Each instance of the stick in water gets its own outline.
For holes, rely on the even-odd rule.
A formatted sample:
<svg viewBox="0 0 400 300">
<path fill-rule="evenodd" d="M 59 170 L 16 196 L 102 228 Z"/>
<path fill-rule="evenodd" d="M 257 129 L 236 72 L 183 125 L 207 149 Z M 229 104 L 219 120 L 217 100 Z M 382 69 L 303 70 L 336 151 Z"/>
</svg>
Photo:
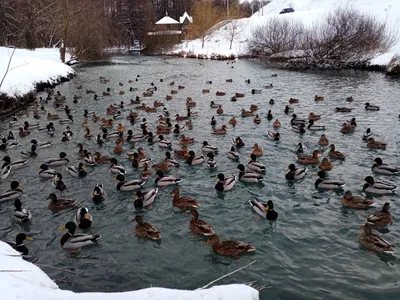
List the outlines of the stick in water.
<svg viewBox="0 0 400 300">
<path fill-rule="evenodd" d="M 65 272 L 70 273 L 77 275 L 77 272 L 72 271 L 64 269 L 51 266 L 47 265 L 39 264 L 35 263 L 36 266 L 45 268 L 49 268 Z"/>
</svg>

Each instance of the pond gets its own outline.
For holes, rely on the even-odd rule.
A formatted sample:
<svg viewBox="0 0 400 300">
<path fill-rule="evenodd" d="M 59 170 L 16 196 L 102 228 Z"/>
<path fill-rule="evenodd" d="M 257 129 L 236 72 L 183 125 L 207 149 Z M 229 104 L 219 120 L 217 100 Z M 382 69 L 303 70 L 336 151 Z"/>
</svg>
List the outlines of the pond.
<svg viewBox="0 0 400 300">
<path fill-rule="evenodd" d="M 65 127 L 55 120 L 56 132 L 54 138 L 36 130 L 26 138 L 18 138 L 17 127 L 11 127 L 22 145 L 3 154 L 19 160 L 21 150 L 29 150 L 32 137 L 43 142 L 52 139 L 54 146 L 38 151 L 38 157 L 30 160 L 26 167 L 13 171 L 6 181 L 0 184 L 0 192 L 8 190 L 10 180 L 18 180 L 23 186 L 22 205 L 33 213 L 30 225 L 22 226 L 13 222 L 13 201 L 0 203 L 0 240 L 13 240 L 18 232 L 26 232 L 34 241 L 25 243 L 30 250 L 33 262 L 74 271 L 77 275 L 47 268 L 46 273 L 64 289 L 76 291 L 125 291 L 157 286 L 184 289 L 196 289 L 219 277 L 256 260 L 255 264 L 222 280 L 216 284 L 255 282 L 266 287 L 261 292 L 261 299 L 398 299 L 400 267 L 396 256 L 378 255 L 358 245 L 357 236 L 368 215 L 368 211 L 343 208 L 340 202 L 343 192 L 319 191 L 314 188 L 316 168 L 310 168 L 304 180 L 288 184 L 284 176 L 289 163 L 296 163 L 296 147 L 299 142 L 307 144 L 307 154 L 318 148 L 320 133 L 307 131 L 302 137 L 291 129 L 290 116 L 283 113 L 290 97 L 298 98 L 300 103 L 292 105 L 297 116 L 306 118 L 311 111 L 321 115 L 327 137 L 346 157 L 345 162 L 335 161 L 328 176 L 345 180 L 348 188 L 358 195 L 362 190 L 364 176 L 370 175 L 374 157 L 381 157 L 384 162 L 400 164 L 399 145 L 400 82 L 378 73 L 349 71 L 300 73 L 268 69 L 256 61 L 240 60 L 233 64 L 227 62 L 139 56 L 121 56 L 104 63 L 76 66 L 76 78 L 55 88 L 66 96 L 75 121 L 71 126 L 74 136 L 70 142 L 61 143 L 61 134 Z M 184 134 L 196 139 L 188 148 L 200 154 L 203 140 L 219 148 L 217 171 L 206 169 L 202 166 L 189 166 L 182 161 L 180 168 L 171 168 L 169 174 L 182 178 L 180 186 L 181 195 L 197 198 L 201 205 L 200 218 L 208 221 L 221 238 L 249 242 L 257 248 L 255 253 L 235 259 L 215 254 L 204 238 L 194 237 L 189 228 L 190 217 L 172 206 L 171 188 L 160 190 L 152 207 L 136 212 L 134 206 L 134 193 L 116 191 L 116 184 L 107 164 L 86 168 L 88 176 L 82 179 L 72 178 L 63 167 L 56 167 L 62 174 L 68 189 L 61 193 L 62 197 L 76 199 L 79 206 L 87 206 L 93 217 L 93 226 L 87 231 L 103 235 L 98 244 L 82 249 L 81 253 L 71 255 L 61 248 L 60 239 L 64 233 L 56 229 L 74 218 L 75 209 L 52 213 L 48 208 L 48 195 L 54 191 L 50 182 L 39 179 L 37 168 L 45 161 L 65 150 L 74 166 L 81 162 L 76 145 L 79 141 L 90 151 L 100 151 L 102 155 L 115 156 L 126 169 L 128 179 L 139 178 L 140 172 L 133 170 L 126 154 L 114 155 L 114 140 L 107 141 L 102 148 L 83 137 L 84 108 L 104 116 L 106 107 L 113 103 L 129 100 L 149 88 L 152 81 L 158 88 L 153 97 L 142 99 L 151 107 L 155 99 L 163 102 L 172 115 L 186 115 L 185 99 L 190 96 L 197 105 L 191 111 L 199 111 L 199 116 L 192 119 L 193 129 L 185 128 Z M 236 164 L 227 157 L 234 136 L 240 136 L 246 145 L 239 150 L 241 163 L 247 164 L 254 142 L 264 147 L 264 155 L 258 159 L 267 167 L 263 184 L 254 185 L 238 182 L 232 191 L 221 194 L 215 190 L 213 177 L 220 172 L 227 175 L 237 173 Z M 400 238 L 398 195 L 375 199 L 380 207 L 386 201 L 390 202 L 394 223 L 380 235 L 396 245 Z M 162 240 L 158 243 L 135 237 L 133 220 L 138 213 L 161 230 Z M 252 210 L 248 202 L 256 197 L 272 201 L 279 216 L 275 223 L 263 219 Z M 165 156 L 165 149 L 149 145 L 144 141 L 132 147 L 126 142 L 123 146 L 125 152 L 142 146 L 152 162 L 159 163 Z M 387 150 L 368 150 L 361 136 L 369 126 L 375 138 L 388 143 Z M 265 116 L 269 109 L 281 123 L 279 143 L 267 138 L 268 130 L 275 130 Z M 90 194 L 95 184 L 102 182 L 109 196 L 105 202 L 97 205 L 91 201 Z M 251 104 L 258 105 L 262 124 L 256 125 L 251 118 L 240 118 L 241 108 L 248 110 Z M 340 134 L 341 124 L 355 116 L 359 125 L 353 134 Z M 228 125 L 228 134 L 220 136 L 211 134 L 210 116 L 216 116 L 217 126 Z M 148 128 L 154 132 L 157 116 L 163 111 L 160 107 L 156 113 L 137 112 L 148 120 Z M 94 90 L 99 94 L 111 87 L 111 96 L 94 101 L 92 94 L 85 94 L 86 89 Z M 382 106 L 380 111 L 372 112 L 364 110 L 365 101 Z M 140 133 L 140 121 L 132 127 L 125 118 L 120 121 L 135 133 Z M 185 86 L 169 102 L 164 99 L 178 85 Z M 215 108 L 210 108 L 210 100 L 220 104 L 225 112 L 217 116 Z M 353 107 L 352 113 L 335 113 L 336 106 Z M 21 121 L 37 122 L 31 112 L 20 116 Z M 171 134 L 166 136 L 172 143 L 174 149 L 179 149 L 178 138 Z M 0 124 L 0 133 L 8 134 L 8 119 Z M 91 132 L 100 133 L 99 124 L 89 120 Z M 236 92 L 246 94 L 235 103 L 229 100 Z M 232 116 L 239 116 L 236 128 L 228 124 Z M 100 75 L 111 80 L 107 85 L 99 83 Z M 146 183 L 145 189 L 155 186 L 153 177 Z M 71 103 L 75 94 L 83 98 L 76 104 Z M 316 94 L 324 96 L 324 101 L 313 101 Z M 398 177 L 384 178 L 399 185 Z M 262 89 L 262 94 L 251 94 L 251 89 Z M 226 92 L 226 96 L 216 97 L 216 91 Z M 345 101 L 349 95 L 354 98 L 353 104 Z M 139 88 L 137 92 L 129 92 L 130 86 Z M 211 89 L 210 94 L 203 94 L 202 89 Z M 268 104 L 271 98 L 275 99 L 275 105 Z M 273 89 L 262 88 L 272 83 Z M 54 113 L 52 105 L 45 108 Z M 47 124 L 47 120 L 41 118 L 40 123 Z M 131 106 L 122 112 L 127 115 Z M 169 85 L 174 80 L 175 87 Z"/>
</svg>

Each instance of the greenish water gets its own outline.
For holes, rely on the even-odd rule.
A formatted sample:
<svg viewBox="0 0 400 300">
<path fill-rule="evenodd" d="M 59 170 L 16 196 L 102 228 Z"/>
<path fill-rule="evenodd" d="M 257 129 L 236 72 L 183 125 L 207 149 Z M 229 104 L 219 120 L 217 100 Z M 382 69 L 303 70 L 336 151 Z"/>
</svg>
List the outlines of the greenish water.
<svg viewBox="0 0 400 300">
<path fill-rule="evenodd" d="M 34 240 L 26 243 L 35 262 L 76 271 L 78 276 L 45 268 L 46 273 L 53 279 L 80 283 L 59 283 L 61 288 L 77 291 L 124 291 L 156 286 L 172 288 L 195 289 L 256 259 L 254 265 L 218 282 L 218 284 L 256 282 L 267 287 L 261 293 L 261 299 L 399 299 L 400 268 L 397 256 L 381 256 L 361 248 L 357 241 L 359 226 L 363 224 L 368 212 L 342 208 L 339 194 L 314 190 L 315 168 L 300 183 L 288 184 L 284 178 L 286 166 L 295 161 L 295 149 L 299 140 L 307 144 L 309 152 L 316 149 L 320 134 L 308 132 L 301 138 L 290 129 L 290 116 L 283 114 L 289 97 L 300 98 L 299 104 L 293 105 L 298 116 L 306 117 L 310 111 L 323 116 L 321 121 L 327 128 L 325 134 L 346 156 L 345 162 L 335 162 L 330 176 L 344 179 L 354 194 L 361 191 L 364 177 L 371 174 L 372 158 L 379 156 L 385 161 L 399 164 L 399 115 L 400 82 L 376 73 L 347 71 L 343 72 L 303 73 L 270 70 L 253 61 L 239 61 L 232 67 L 224 62 L 138 56 L 112 58 L 111 63 L 76 66 L 76 79 L 55 88 L 68 97 L 67 104 L 74 110 L 75 123 L 70 126 L 75 135 L 70 143 L 60 143 L 63 126 L 56 121 L 56 134 L 52 139 L 44 133 L 36 132 L 21 141 L 21 146 L 8 152 L 13 159 L 20 159 L 20 150 L 29 150 L 31 137 L 41 141 L 54 140 L 54 146 L 40 151 L 38 157 L 30 161 L 26 168 L 13 171 L 7 180 L 19 180 L 24 186 L 23 206 L 32 212 L 34 220 L 27 226 L 22 227 L 12 221 L 13 201 L 0 204 L 0 240 L 13 240 L 18 232 L 27 232 Z M 97 150 L 99 146 L 83 138 L 82 120 L 84 108 L 105 114 L 105 108 L 111 103 L 126 101 L 147 89 L 153 81 L 159 89 L 152 98 L 144 98 L 144 103 L 152 106 L 153 100 L 163 100 L 170 91 L 171 80 L 186 87 L 165 104 L 172 115 L 186 113 L 185 98 L 192 97 L 200 116 L 193 119 L 193 130 L 185 129 L 185 134 L 197 140 L 189 148 L 200 154 L 202 140 L 219 147 L 217 171 L 210 171 L 201 166 L 190 167 L 182 163 L 180 168 L 171 168 L 171 174 L 182 178 L 181 194 L 199 199 L 200 205 L 200 218 L 209 221 L 222 239 L 234 239 L 251 242 L 258 250 L 237 260 L 216 255 L 201 237 L 193 238 L 188 226 L 190 218 L 172 206 L 171 188 L 159 192 L 152 207 L 139 213 L 161 230 L 162 238 L 160 243 L 139 239 L 133 234 L 135 210 L 133 204 L 134 194 L 116 192 L 116 184 L 107 164 L 88 169 L 89 177 L 79 180 L 71 177 L 63 167 L 58 167 L 68 188 L 61 196 L 77 199 L 79 205 L 88 207 L 95 220 L 89 232 L 101 233 L 102 237 L 98 245 L 86 248 L 78 255 L 69 255 L 60 246 L 61 232 L 56 229 L 74 218 L 74 209 L 53 213 L 48 210 L 46 196 L 54 191 L 49 181 L 41 181 L 36 168 L 49 157 L 57 157 L 60 151 L 66 151 L 75 166 L 79 161 L 76 144 L 81 141 L 88 150 Z M 240 150 L 241 162 L 247 163 L 252 146 L 256 142 L 264 147 L 264 156 L 259 159 L 267 168 L 264 185 L 247 185 L 238 182 L 233 190 L 220 196 L 214 189 L 215 181 L 211 178 L 218 172 L 229 174 L 236 173 L 236 164 L 227 158 L 232 136 L 240 136 L 247 145 Z M 224 114 L 216 117 L 219 127 L 227 123 L 231 117 L 252 104 L 258 104 L 262 122 L 256 126 L 250 118 L 239 118 L 236 128 L 229 126 L 227 136 L 211 135 L 210 119 L 216 110 L 209 107 L 211 99 L 223 105 Z M 266 221 L 251 210 L 248 201 L 256 196 L 273 200 L 280 218 L 275 222 Z M 394 223 L 382 236 L 396 245 L 400 237 L 398 221 L 398 195 L 376 199 L 379 204 L 390 201 Z M 373 151 L 366 148 L 360 137 L 369 126 L 376 138 L 390 143 L 386 151 Z M 264 117 L 269 109 L 281 122 L 281 141 L 277 143 L 266 138 L 273 125 Z M 108 194 L 107 202 L 95 206 L 89 195 L 94 185 L 102 181 Z M 166 151 L 156 145 L 149 147 L 145 141 L 139 145 L 154 162 L 161 162 Z M 341 123 L 355 116 L 359 125 L 353 134 L 345 135 L 340 134 Z M 108 86 L 115 90 L 112 95 L 95 102 L 84 90 L 93 89 L 100 95 Z M 132 170 L 130 161 L 122 154 L 117 157 L 128 172 L 127 178 L 139 178 L 139 173 Z M 113 156 L 114 140 L 106 142 L 100 151 L 103 155 Z M 140 113 L 140 117 L 147 117 L 150 130 L 155 128 L 157 114 Z M 364 111 L 364 102 L 381 105 L 379 113 Z M 275 87 L 254 96 L 249 92 L 271 83 Z M 336 106 L 348 106 L 355 109 L 347 114 L 333 112 Z M 247 94 L 236 102 L 228 101 L 235 92 Z M 120 121 L 139 134 L 139 123 L 132 126 L 125 120 Z M 0 133 L 8 133 L 8 120 L 0 125 Z M 167 135 L 174 148 L 178 148 L 178 140 L 172 135 Z M 99 75 L 111 80 L 107 85 L 99 84 Z M 89 122 L 93 134 L 99 132 L 99 125 Z M 74 94 L 83 96 L 78 104 L 71 103 Z M 316 94 L 325 96 L 325 100 L 317 103 L 313 100 Z M 128 93 L 128 86 L 139 87 L 139 92 Z M 35 123 L 31 114 L 19 119 Z M 10 183 L 2 182 L 0 192 L 7 190 Z M 343 99 L 351 95 L 355 100 L 351 105 Z M 228 96 L 216 97 L 215 91 L 224 91 Z M 128 85 L 128 79 L 134 80 L 139 73 L 139 81 Z M 145 187 L 151 188 L 155 183 L 152 178 Z M 211 94 L 202 94 L 202 89 L 211 89 Z M 276 105 L 268 105 L 270 98 L 275 99 Z M 119 95 L 118 90 L 126 90 L 126 95 Z M 400 184 L 397 178 L 389 178 L 396 184 Z M 205 80 L 213 80 L 213 85 L 207 85 Z M 271 77 L 271 73 L 279 73 L 278 77 Z M 118 82 L 125 82 L 123 87 L 118 87 Z M 225 83 L 231 77 L 234 83 Z M 250 77 L 251 84 L 244 83 Z"/>
</svg>

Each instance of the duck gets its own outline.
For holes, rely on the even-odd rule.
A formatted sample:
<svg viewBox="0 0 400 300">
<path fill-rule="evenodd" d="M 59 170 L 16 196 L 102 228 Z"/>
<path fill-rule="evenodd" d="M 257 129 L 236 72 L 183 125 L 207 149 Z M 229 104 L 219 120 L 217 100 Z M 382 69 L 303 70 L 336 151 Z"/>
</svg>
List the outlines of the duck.
<svg viewBox="0 0 400 300">
<path fill-rule="evenodd" d="M 31 143 L 34 145 L 39 149 L 47 148 L 53 145 L 53 141 L 49 141 L 41 143 L 38 143 L 37 140 L 33 139 L 32 141 L 31 139 Z"/>
<path fill-rule="evenodd" d="M 245 145 L 245 144 L 241 138 L 239 137 L 236 137 L 232 138 L 232 144 L 238 148 L 240 147 L 244 147 Z"/>
<path fill-rule="evenodd" d="M 383 227 L 388 225 L 392 225 L 393 222 L 392 217 L 389 211 L 390 205 L 390 203 L 386 202 L 380 211 L 375 211 L 368 215 L 367 220 L 367 224 L 373 227 Z"/>
<path fill-rule="evenodd" d="M 229 124 L 233 125 L 231 126 L 236 126 L 237 124 L 237 120 L 235 116 L 234 116 L 229 120 Z"/>
<path fill-rule="evenodd" d="M 165 171 L 165 172 L 169 170 L 169 166 L 168 162 L 164 160 L 163 162 L 162 160 L 162 162 L 158 164 L 154 164 L 152 165 L 152 169 L 158 170 Z"/>
<path fill-rule="evenodd" d="M 145 183 L 146 182 L 141 179 L 135 179 L 126 181 L 125 178 L 125 176 L 121 174 L 120 174 L 114 179 L 118 181 L 117 187 L 116 187 L 118 191 L 132 191 L 140 189 Z"/>
<path fill-rule="evenodd" d="M 222 115 L 224 111 L 223 110 L 221 105 L 219 105 L 216 112 L 217 112 L 218 115 Z"/>
<path fill-rule="evenodd" d="M 82 248 L 86 246 L 92 245 L 98 242 L 98 241 L 101 237 L 101 235 L 97 234 L 75 234 L 75 233 L 77 226 L 74 222 L 68 222 L 63 226 L 57 229 L 62 230 L 68 230 L 68 232 L 61 238 L 60 243 L 63 249 L 78 249 Z"/>
<path fill-rule="evenodd" d="M 244 109 L 242 109 L 241 112 L 241 116 L 244 117 L 254 116 L 254 113 L 251 111 L 247 111 Z"/>
<path fill-rule="evenodd" d="M 200 208 L 200 205 L 196 199 L 185 196 L 180 196 L 180 191 L 178 187 L 175 187 L 170 194 L 174 196 L 173 199 L 173 205 L 182 209 L 189 208 L 196 209 Z"/>
<path fill-rule="evenodd" d="M 236 258 L 240 256 L 239 255 L 256 251 L 256 248 L 248 243 L 243 242 L 234 240 L 230 240 L 222 241 L 221 243 L 219 236 L 214 234 L 215 235 L 210 236 L 209 240 L 204 243 L 207 244 L 211 243 L 213 251 L 220 255 L 227 256 L 232 256 Z"/>
<path fill-rule="evenodd" d="M 218 191 L 229 191 L 233 188 L 236 183 L 237 179 L 237 176 L 235 175 L 225 178 L 224 174 L 220 173 L 219 173 L 215 179 L 216 180 L 218 180 L 218 182 L 215 186 L 215 189 Z"/>
<path fill-rule="evenodd" d="M 386 175 L 396 175 L 400 174 L 400 167 L 388 165 L 389 164 L 383 164 L 383 162 L 381 158 L 379 157 L 374 159 L 375 164 L 371 167 L 372 171 L 378 173 Z"/>
<path fill-rule="evenodd" d="M 314 100 L 317 101 L 323 101 L 324 100 L 324 96 L 315 95 Z"/>
<path fill-rule="evenodd" d="M 354 100 L 352 96 L 348 97 L 346 97 L 346 101 L 351 103 L 351 102 L 355 101 Z"/>
<path fill-rule="evenodd" d="M 318 143 L 321 146 L 325 146 L 329 145 L 329 141 L 326 136 L 325 134 L 322 134 Z"/>
<path fill-rule="evenodd" d="M 296 114 L 292 114 L 292 117 L 291 122 L 290 120 L 292 126 L 295 125 L 305 124 L 306 122 L 306 120 L 298 118 L 297 119 L 297 115 Z"/>
<path fill-rule="evenodd" d="M 94 156 L 86 150 L 84 150 L 83 153 L 84 156 L 83 159 L 86 165 L 93 166 L 97 165 L 97 162 L 95 156 Z"/>
<path fill-rule="evenodd" d="M 390 243 L 383 239 L 377 234 L 373 232 L 371 227 L 367 222 L 366 224 L 360 227 L 361 231 L 359 234 L 358 239 L 359 243 L 364 247 L 368 249 L 372 250 L 378 253 L 382 253 L 391 254 L 395 253 L 392 247 L 393 247 Z"/>
<path fill-rule="evenodd" d="M 65 184 L 62 180 L 63 179 L 62 174 L 58 173 L 53 177 L 52 184 L 53 188 L 54 188 L 58 190 L 63 191 L 68 187 Z"/>
<path fill-rule="evenodd" d="M 51 201 L 48 205 L 48 207 L 51 211 L 56 212 L 69 208 L 74 208 L 77 201 L 73 200 L 59 199 L 56 195 L 55 193 L 51 193 L 46 199 L 50 199 Z"/>
<path fill-rule="evenodd" d="M 48 165 L 42 164 L 39 169 L 40 170 L 39 175 L 41 178 L 45 179 L 49 179 L 54 177 L 58 172 L 56 170 L 52 169 L 50 169 Z"/>
<path fill-rule="evenodd" d="M 184 159 L 189 157 L 188 149 L 186 145 L 184 145 L 181 150 L 177 149 L 174 150 L 174 155 L 179 158 Z"/>
<path fill-rule="evenodd" d="M 92 215 L 89 213 L 88 208 L 84 207 L 80 208 L 78 208 L 78 210 L 76 212 L 74 221 L 77 226 L 82 229 L 86 229 L 90 227 L 92 225 L 93 219 Z"/>
<path fill-rule="evenodd" d="M 12 248 L 20 253 L 25 256 L 29 254 L 29 250 L 28 249 L 23 243 L 25 240 L 32 241 L 32 238 L 28 237 L 25 233 L 19 233 L 16 237 L 15 242 L 8 242 L 6 243 L 12 247 Z"/>
<path fill-rule="evenodd" d="M 277 119 L 276 119 L 273 124 L 274 129 L 275 128 L 277 128 L 281 127 L 281 124 L 279 120 Z"/>
<path fill-rule="evenodd" d="M 70 166 L 66 167 L 66 169 L 73 177 L 77 177 L 82 178 L 86 176 L 87 176 L 87 172 L 84 170 L 84 166 L 83 163 L 79 163 L 78 167 L 72 166 Z"/>
<path fill-rule="evenodd" d="M 192 209 L 190 212 L 191 216 L 192 214 L 192 219 L 190 220 L 189 227 L 191 231 L 197 235 L 206 236 L 211 236 L 215 234 L 215 233 L 212 227 L 207 221 L 201 220 L 198 218 L 198 214 L 199 215 L 197 210 Z"/>
<path fill-rule="evenodd" d="M 163 135 L 159 135 L 158 137 L 159 141 L 158 143 L 159 147 L 166 148 L 171 148 L 172 144 L 171 142 L 166 139 L 165 139 Z"/>
<path fill-rule="evenodd" d="M 261 119 L 257 113 L 256 115 L 253 119 L 253 122 L 258 125 L 259 124 L 261 123 Z"/>
<path fill-rule="evenodd" d="M 275 141 L 279 141 L 280 139 L 280 133 L 276 133 L 271 131 L 268 131 L 268 139 Z"/>
<path fill-rule="evenodd" d="M 344 194 L 344 195 L 341 199 L 341 204 L 345 207 L 347 207 L 357 209 L 366 209 L 371 207 L 375 207 L 375 203 L 373 201 L 366 198 L 362 196 L 353 196 L 352 192 L 348 190 Z"/>
<path fill-rule="evenodd" d="M 119 164 L 116 158 L 111 158 L 110 161 L 111 162 L 110 171 L 115 174 L 126 174 L 126 171 L 124 167 Z"/>
<path fill-rule="evenodd" d="M 194 143 L 194 138 L 189 138 L 184 135 L 181 135 L 180 137 L 179 144 L 182 145 L 188 145 Z"/>
<path fill-rule="evenodd" d="M 103 184 L 99 183 L 100 184 L 96 184 L 92 191 L 91 195 L 92 199 L 95 203 L 97 203 L 101 202 L 105 200 L 107 194 L 106 193 L 104 189 Z"/>
<path fill-rule="evenodd" d="M 373 138 L 371 137 L 367 139 L 367 147 L 371 149 L 375 149 L 386 150 L 386 148 L 387 144 L 383 142 L 377 141 Z"/>
<path fill-rule="evenodd" d="M 244 182 L 251 183 L 258 183 L 263 181 L 264 180 L 264 176 L 254 172 L 247 172 L 245 171 L 245 167 L 243 164 L 239 164 L 237 167 L 239 170 L 240 171 L 238 177 L 239 175 L 239 180 Z"/>
<path fill-rule="evenodd" d="M 236 150 L 234 146 L 233 145 L 228 153 L 228 158 L 232 160 L 239 160 L 240 156 L 238 152 Z"/>
<path fill-rule="evenodd" d="M 335 150 L 335 146 L 334 144 L 330 144 L 330 146 L 329 157 L 333 159 L 341 159 L 341 160 L 345 159 L 345 155 L 344 154 L 340 152 Z"/>
<path fill-rule="evenodd" d="M 226 125 L 222 125 L 222 127 L 218 129 L 214 129 L 212 132 L 212 134 L 217 135 L 225 135 L 227 132 L 227 127 Z"/>
<path fill-rule="evenodd" d="M 294 131 L 298 133 L 303 134 L 306 132 L 305 129 L 305 124 L 303 123 L 299 125 L 294 125 L 290 128 Z"/>
<path fill-rule="evenodd" d="M 363 187 L 363 191 L 367 193 L 375 194 L 379 195 L 392 194 L 397 190 L 397 186 L 396 186 L 391 183 L 379 180 L 375 181 L 373 177 L 372 176 L 368 176 L 364 179 L 366 182 Z"/>
<path fill-rule="evenodd" d="M 36 157 L 37 155 L 36 151 L 37 147 L 37 146 L 33 144 L 32 146 L 31 144 L 31 150 L 29 151 L 21 151 L 21 156 L 25 158 L 25 159 L 31 157 Z"/>
<path fill-rule="evenodd" d="M 380 110 L 380 107 L 378 106 L 372 105 L 368 102 L 366 103 L 365 104 L 365 109 L 367 110 L 376 111 Z"/>
<path fill-rule="evenodd" d="M 261 202 L 261 200 L 256 197 L 254 200 L 250 200 L 249 202 L 253 210 L 262 217 L 271 221 L 275 221 L 278 217 L 278 213 L 274 210 L 272 200 L 268 200 L 267 203 Z"/>
<path fill-rule="evenodd" d="M 203 146 L 201 148 L 202 152 L 206 153 L 206 154 L 211 152 L 215 154 L 219 153 L 218 152 L 218 148 L 214 146 L 209 144 L 207 141 L 203 141 Z"/>
<path fill-rule="evenodd" d="M 257 157 L 255 154 L 251 154 L 250 157 L 251 160 L 248 162 L 247 167 L 249 169 L 256 172 L 262 173 L 266 171 L 266 167 L 261 163 L 257 161 Z"/>
<path fill-rule="evenodd" d="M 27 136 L 32 132 L 25 130 L 23 129 L 25 128 L 20 127 L 19 130 L 19 135 L 22 139 L 23 138 Z"/>
<path fill-rule="evenodd" d="M 332 170 L 333 166 L 329 159 L 330 158 L 324 157 L 322 161 L 318 167 L 319 169 L 324 171 L 328 171 Z"/>
<path fill-rule="evenodd" d="M 273 118 L 273 116 L 271 110 L 268 110 L 267 116 L 265 117 L 269 120 L 272 120 Z M 258 115 L 255 116 L 258 117 Z M 261 120 L 260 121 L 261 123 Z"/>
<path fill-rule="evenodd" d="M 321 116 L 319 115 L 317 115 L 312 112 L 310 112 L 308 118 L 309 120 L 316 121 L 321 119 Z"/>
<path fill-rule="evenodd" d="M 306 127 L 311 131 L 316 131 L 325 130 L 325 126 L 321 125 L 315 125 L 314 121 L 313 120 L 309 120 L 309 125 Z"/>
<path fill-rule="evenodd" d="M 59 120 L 59 123 L 62 124 L 72 123 L 74 122 L 73 117 L 72 115 L 68 115 L 67 119 L 65 119 Z"/>
<path fill-rule="evenodd" d="M 156 173 L 157 177 L 155 181 L 156 186 L 163 187 L 165 187 L 171 185 L 179 184 L 182 180 L 183 179 L 172 177 L 174 176 L 165 176 L 163 171 L 159 170 L 157 170 Z"/>
<path fill-rule="evenodd" d="M 132 220 L 136 221 L 135 232 L 136 235 L 143 238 L 147 238 L 153 240 L 159 240 L 161 239 L 161 235 L 159 230 L 153 225 L 151 223 L 143 222 L 143 218 L 141 216 L 137 216 Z"/>
<path fill-rule="evenodd" d="M 344 123 L 340 131 L 340 132 L 344 134 L 353 133 L 355 129 L 355 126 L 350 125 L 352 124 Z"/>
<path fill-rule="evenodd" d="M 60 158 L 55 158 L 47 160 L 44 164 L 48 166 L 58 166 L 66 164 L 70 162 L 68 158 L 67 159 L 67 154 L 64 152 L 60 152 L 59 157 Z"/>
<path fill-rule="evenodd" d="M 289 113 L 294 111 L 294 108 L 289 106 L 290 105 L 286 105 L 284 111 L 285 114 L 289 114 Z"/>
<path fill-rule="evenodd" d="M 297 155 L 300 156 L 303 152 L 304 154 L 304 151 L 306 147 L 305 146 L 304 147 L 302 143 L 298 143 L 296 151 Z"/>
<path fill-rule="evenodd" d="M 301 164 L 319 164 L 319 155 L 321 154 L 319 150 L 314 150 L 312 154 L 312 156 L 304 155 L 299 155 L 297 159 Z"/>
<path fill-rule="evenodd" d="M 10 175 L 12 167 L 10 166 L 12 165 L 6 165 L 6 166 L 0 169 L 0 181 L 5 179 Z"/>
<path fill-rule="evenodd" d="M 363 135 L 362 140 L 366 142 L 368 139 L 369 138 L 371 137 L 372 133 L 371 129 L 369 128 L 367 128 L 367 129 Z"/>
<path fill-rule="evenodd" d="M 213 101 L 211 101 L 210 104 L 210 108 L 219 108 L 220 106 L 221 105 L 217 104 Z"/>
<path fill-rule="evenodd" d="M 335 108 L 336 112 L 351 112 L 352 110 L 351 108 L 343 107 L 337 107 Z"/>
<path fill-rule="evenodd" d="M 13 170 L 14 169 L 17 169 L 23 167 L 28 161 L 28 159 L 19 160 L 15 161 L 11 161 L 11 158 L 9 156 L 5 156 L 3 159 L 4 163 L 2 167 L 3 168 L 7 166 L 11 166 Z"/>
<path fill-rule="evenodd" d="M 205 162 L 204 166 L 207 168 L 213 169 L 217 167 L 218 165 L 218 164 L 214 159 L 214 153 L 210 152 L 208 154 L 207 152 L 207 157 L 210 158 L 206 161 Z"/>
<path fill-rule="evenodd" d="M 101 156 L 100 152 L 95 152 L 93 156 L 91 157 L 93 157 L 96 164 L 98 163 L 103 164 L 108 163 L 110 162 L 110 158 L 106 156 Z M 86 160 L 85 161 L 86 163 Z"/>
<path fill-rule="evenodd" d="M 336 189 L 342 189 L 346 184 L 345 182 L 341 180 L 331 179 L 326 179 L 326 172 L 324 171 L 319 171 L 317 174 L 318 178 L 319 177 L 315 182 L 315 188 L 320 189 L 327 189 L 331 190 Z"/>
<path fill-rule="evenodd" d="M 252 154 L 253 154 L 258 157 L 262 156 L 263 154 L 263 149 L 264 148 L 260 147 L 259 146 L 256 142 L 253 146 L 253 149 Z"/>
<path fill-rule="evenodd" d="M 23 186 L 17 181 L 12 181 L 10 184 L 10 190 L 7 191 L 1 194 L 0 195 L 0 203 L 5 201 L 8 200 L 12 200 L 18 198 L 22 196 L 23 192 L 23 191 L 19 188 Z"/>
<path fill-rule="evenodd" d="M 22 208 L 22 204 L 19 198 L 16 198 L 14 201 L 15 210 L 13 216 L 15 221 L 19 223 L 27 223 L 31 221 L 32 217 L 32 216 L 31 212 L 26 209 L 24 209 Z"/>
<path fill-rule="evenodd" d="M 136 192 L 136 198 L 134 202 L 135 209 L 136 208 L 141 208 L 144 206 L 149 206 L 154 202 L 155 198 L 158 193 L 159 189 L 157 188 L 153 188 L 153 189 L 146 191 L 140 191 L 140 190 Z"/>
<path fill-rule="evenodd" d="M 189 156 L 186 161 L 188 165 L 199 165 L 203 163 L 204 161 L 204 156 L 195 156 L 195 152 L 190 150 L 188 154 Z"/>
<path fill-rule="evenodd" d="M 179 163 L 176 159 L 172 158 L 171 154 L 170 152 L 166 152 L 166 154 L 165 152 L 166 158 L 163 160 L 167 162 L 168 166 L 170 166 L 179 167 Z"/>
<path fill-rule="evenodd" d="M 295 164 L 290 164 L 288 167 L 288 172 L 285 176 L 286 180 L 300 180 L 304 178 L 307 172 L 307 168 L 302 166 L 296 167 Z"/>
</svg>

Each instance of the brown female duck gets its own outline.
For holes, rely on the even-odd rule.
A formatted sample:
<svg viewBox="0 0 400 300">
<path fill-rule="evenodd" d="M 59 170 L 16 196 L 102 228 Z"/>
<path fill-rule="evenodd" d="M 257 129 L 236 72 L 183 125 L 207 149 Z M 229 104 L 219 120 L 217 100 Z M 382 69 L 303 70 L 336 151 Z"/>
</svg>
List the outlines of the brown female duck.
<svg viewBox="0 0 400 300">
<path fill-rule="evenodd" d="M 153 225 L 150 223 L 143 222 L 143 218 L 141 216 L 137 216 L 131 221 L 136 221 L 135 232 L 136 235 L 143 238 L 148 238 L 153 240 L 157 240 L 161 239 L 161 235 L 159 230 Z"/>
<path fill-rule="evenodd" d="M 241 254 L 253 252 L 257 249 L 256 248 L 248 243 L 232 240 L 228 240 L 220 242 L 218 235 L 213 235 L 204 243 L 207 244 L 212 243 L 212 247 L 213 251 L 221 255 L 226 256 L 232 256 L 236 258 L 238 258 Z"/>
<path fill-rule="evenodd" d="M 173 206 L 179 207 L 179 208 L 183 209 L 187 208 L 191 208 L 195 209 L 200 208 L 200 205 L 197 200 L 189 197 L 184 196 L 180 196 L 180 192 L 178 187 L 175 187 L 170 194 L 174 196 L 173 201 Z"/>
<path fill-rule="evenodd" d="M 191 210 L 190 213 L 192 216 L 192 218 L 190 222 L 189 227 L 193 233 L 197 235 L 210 236 L 215 234 L 215 233 L 211 225 L 207 222 L 203 220 L 199 220 L 198 217 L 198 211 L 196 210 Z"/>
</svg>

